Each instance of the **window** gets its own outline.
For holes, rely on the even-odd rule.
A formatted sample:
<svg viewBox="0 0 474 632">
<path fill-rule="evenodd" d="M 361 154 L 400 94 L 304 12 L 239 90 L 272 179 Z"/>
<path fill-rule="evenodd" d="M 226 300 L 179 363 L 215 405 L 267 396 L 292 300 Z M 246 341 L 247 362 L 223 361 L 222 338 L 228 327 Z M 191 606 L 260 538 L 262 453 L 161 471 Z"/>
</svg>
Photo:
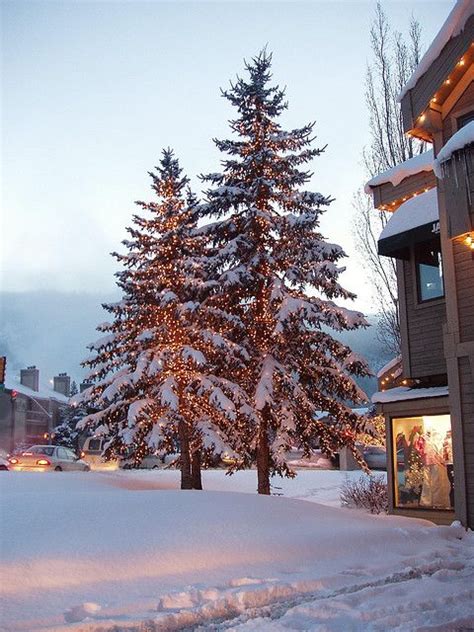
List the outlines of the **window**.
<svg viewBox="0 0 474 632">
<path fill-rule="evenodd" d="M 63 448 L 59 447 L 58 449 L 57 447 L 57 454 L 59 459 L 62 460 L 68 460 L 68 456 L 66 450 Z"/>
<path fill-rule="evenodd" d="M 66 454 L 68 459 L 71 460 L 76 460 L 76 456 L 74 452 L 68 449 L 65 449 Z"/>
<path fill-rule="evenodd" d="M 32 446 L 32 447 L 28 449 L 28 452 L 35 454 L 39 454 L 48 456 L 52 456 L 54 452 L 54 447 L 52 446 Z"/>
<path fill-rule="evenodd" d="M 469 123 L 469 122 L 474 121 L 474 111 L 465 114 L 457 118 L 457 127 L 458 131 L 460 129 Z"/>
<path fill-rule="evenodd" d="M 402 508 L 418 508 L 450 510 L 454 505 L 454 488 L 451 423 L 449 414 L 417 417 L 392 419 L 393 463 L 395 490 L 395 506 Z"/>
<path fill-rule="evenodd" d="M 88 450 L 92 452 L 98 451 L 97 452 L 101 451 L 101 439 L 91 439 L 89 442 L 89 446 Z"/>
<path fill-rule="evenodd" d="M 423 302 L 439 298 L 444 296 L 444 289 L 440 242 L 439 237 L 428 241 L 420 243 L 415 246 L 415 256 L 418 296 L 419 301 Z"/>
</svg>

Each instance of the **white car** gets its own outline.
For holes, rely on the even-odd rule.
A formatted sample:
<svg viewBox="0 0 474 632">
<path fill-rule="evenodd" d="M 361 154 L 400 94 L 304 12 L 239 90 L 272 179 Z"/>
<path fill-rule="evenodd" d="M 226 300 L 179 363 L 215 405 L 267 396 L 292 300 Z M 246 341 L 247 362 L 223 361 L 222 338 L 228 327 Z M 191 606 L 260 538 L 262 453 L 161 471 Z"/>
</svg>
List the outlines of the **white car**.
<svg viewBox="0 0 474 632">
<path fill-rule="evenodd" d="M 114 470 L 118 469 L 119 465 L 118 461 L 114 459 L 112 460 L 106 461 L 102 455 L 104 444 L 104 439 L 99 437 L 88 437 L 84 442 L 81 453 L 81 458 L 89 465 L 92 470 Z"/>
<path fill-rule="evenodd" d="M 123 466 L 118 460 L 114 459 L 106 461 L 102 455 L 104 447 L 105 439 L 100 437 L 87 437 L 82 448 L 81 456 L 89 465 L 93 470 L 115 470 L 119 468 L 130 469 L 131 466 L 125 463 Z M 158 469 L 163 467 L 165 460 L 160 456 L 151 454 L 144 457 L 138 469 Z"/>
<path fill-rule="evenodd" d="M 8 459 L 8 455 L 4 450 L 0 450 L 0 471 L 8 471 L 10 465 Z"/>
<path fill-rule="evenodd" d="M 21 453 L 10 457 L 9 460 L 9 469 L 15 471 L 70 471 L 74 470 L 85 471 L 90 471 L 89 465 L 81 459 L 71 450 L 62 446 L 46 445 L 34 445 Z"/>
</svg>

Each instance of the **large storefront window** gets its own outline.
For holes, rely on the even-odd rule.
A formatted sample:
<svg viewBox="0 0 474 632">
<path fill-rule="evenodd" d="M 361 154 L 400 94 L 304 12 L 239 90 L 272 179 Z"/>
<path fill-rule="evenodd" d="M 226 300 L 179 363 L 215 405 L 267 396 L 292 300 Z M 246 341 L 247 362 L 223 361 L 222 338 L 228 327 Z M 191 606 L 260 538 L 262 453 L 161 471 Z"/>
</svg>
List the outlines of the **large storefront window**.
<svg viewBox="0 0 474 632">
<path fill-rule="evenodd" d="M 428 416 L 392 419 L 392 434 L 394 453 L 395 506 L 402 508 L 419 508 L 448 510 L 454 508 L 452 443 L 450 415 L 445 415 Z"/>
</svg>

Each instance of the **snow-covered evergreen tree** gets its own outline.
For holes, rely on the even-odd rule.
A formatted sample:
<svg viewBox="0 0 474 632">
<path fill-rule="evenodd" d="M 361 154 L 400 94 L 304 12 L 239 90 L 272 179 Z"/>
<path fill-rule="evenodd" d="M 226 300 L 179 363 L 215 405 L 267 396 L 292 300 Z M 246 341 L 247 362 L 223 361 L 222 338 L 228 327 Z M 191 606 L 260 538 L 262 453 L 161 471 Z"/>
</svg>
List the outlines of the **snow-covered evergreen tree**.
<svg viewBox="0 0 474 632">
<path fill-rule="evenodd" d="M 359 458 L 353 440 L 361 422 L 347 403 L 366 400 L 351 375 L 366 376 L 369 372 L 364 361 L 331 335 L 330 330 L 347 330 L 367 326 L 362 314 L 337 306 L 333 299 L 354 299 L 354 295 L 339 284 L 338 278 L 343 269 L 339 262 L 345 255 L 340 246 L 327 242 L 319 231 L 320 215 L 331 202 L 330 197 L 304 189 L 313 174 L 302 168 L 324 150 L 312 148 L 313 124 L 285 132 L 277 120 L 287 107 L 283 90 L 270 85 L 271 56 L 264 51 L 246 65 L 248 80 L 240 78 L 223 94 L 237 110 L 238 116 L 229 123 L 235 139 L 214 141 L 225 155 L 222 172 L 203 176 L 209 187 L 206 193 L 206 202 L 199 207 L 200 217 L 213 221 L 200 231 L 212 241 L 208 265 L 215 284 L 214 295 L 208 301 L 233 324 L 234 340 L 245 348 L 250 358 L 245 369 L 232 377 L 245 389 L 250 400 L 249 424 L 242 438 L 229 426 L 229 437 L 233 431 L 240 451 L 244 441 L 257 460 L 259 493 L 270 494 L 270 473 L 293 474 L 284 460 L 290 445 L 299 445 L 308 453 L 316 436 L 322 448 L 329 455 L 347 444 Z M 328 413 L 333 423 L 318 421 L 317 410 Z"/>
<path fill-rule="evenodd" d="M 64 446 L 72 449 L 77 453 L 78 447 L 78 441 L 80 432 L 77 426 L 87 414 L 84 407 L 70 400 L 68 404 L 62 411 L 59 424 L 54 429 L 51 437 L 54 444 Z M 76 395 L 72 392 L 71 388 L 71 395 Z"/>
<path fill-rule="evenodd" d="M 219 449 L 222 441 L 218 427 L 224 419 L 235 424 L 239 416 L 235 406 L 243 396 L 237 387 L 213 373 L 214 367 L 227 365 L 232 371 L 242 365 L 241 352 L 237 344 L 230 344 L 218 331 L 207 328 L 208 318 L 199 301 L 209 290 L 202 258 L 206 238 L 196 235 L 195 198 L 188 190 L 188 182 L 171 150 L 166 150 L 155 172 L 150 172 L 157 201 L 137 203 L 147 216 L 133 215 L 133 226 L 127 229 L 130 238 L 122 242 L 129 252 L 113 255 L 123 267 L 116 275 L 123 297 L 121 302 L 103 305 L 114 319 L 97 327 L 104 335 L 90 347 L 92 355 L 83 363 L 90 368 L 93 385 L 83 393 L 81 399 L 98 411 L 86 418 L 82 425 L 107 438 L 104 456 L 124 458 L 136 465 L 151 451 L 174 452 L 179 441 L 181 456 L 182 488 L 192 487 L 191 472 L 192 451 Z"/>
</svg>

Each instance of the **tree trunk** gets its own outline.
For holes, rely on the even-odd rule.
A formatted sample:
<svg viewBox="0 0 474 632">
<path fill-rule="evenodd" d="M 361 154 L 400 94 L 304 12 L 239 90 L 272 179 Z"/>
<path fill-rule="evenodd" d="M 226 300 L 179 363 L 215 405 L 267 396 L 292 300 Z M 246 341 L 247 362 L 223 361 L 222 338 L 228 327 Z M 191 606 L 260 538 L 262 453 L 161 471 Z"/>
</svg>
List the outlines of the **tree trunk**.
<svg viewBox="0 0 474 632">
<path fill-rule="evenodd" d="M 188 431 L 186 424 L 183 420 L 180 420 L 178 429 L 180 444 L 180 457 L 181 479 L 181 489 L 191 489 L 193 488 L 191 472 L 191 466 Z"/>
<path fill-rule="evenodd" d="M 201 464 L 201 454 L 199 449 L 196 449 L 192 454 L 191 466 L 192 482 L 192 488 L 196 490 L 202 490 Z"/>
<path fill-rule="evenodd" d="M 270 495 L 270 452 L 268 442 L 267 425 L 263 421 L 259 433 L 257 451 L 257 465 L 258 487 L 258 494 Z"/>
</svg>

